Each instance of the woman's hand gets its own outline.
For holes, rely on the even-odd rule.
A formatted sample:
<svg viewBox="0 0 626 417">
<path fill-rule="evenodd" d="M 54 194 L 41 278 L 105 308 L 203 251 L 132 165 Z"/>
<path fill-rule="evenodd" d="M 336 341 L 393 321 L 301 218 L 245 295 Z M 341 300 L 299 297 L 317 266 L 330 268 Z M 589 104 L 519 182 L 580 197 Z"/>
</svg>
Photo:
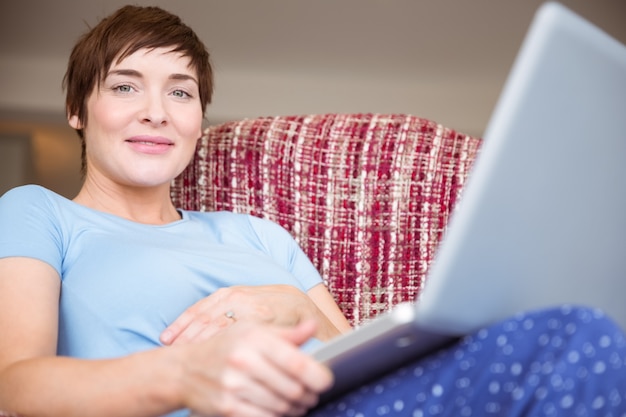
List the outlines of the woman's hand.
<svg viewBox="0 0 626 417">
<path fill-rule="evenodd" d="M 211 295 L 197 302 L 180 315 L 161 335 L 161 341 L 166 345 L 206 340 L 222 329 L 238 321 L 247 321 L 292 326 L 306 319 L 314 319 L 318 324 L 318 331 L 316 336 L 324 341 L 340 332 L 307 294 L 292 286 L 286 285 L 267 285 L 265 286 L 234 286 L 220 289 Z"/>
<path fill-rule="evenodd" d="M 300 416 L 317 403 L 319 394 L 330 387 L 333 379 L 330 370 L 299 350 L 298 346 L 310 338 L 317 331 L 314 321 L 306 321 L 294 327 L 267 326 L 244 322 L 237 323 L 207 341 L 168 348 L 180 352 L 178 359 L 183 365 L 181 393 L 183 397 L 182 406 L 193 410 L 196 416 Z"/>
</svg>

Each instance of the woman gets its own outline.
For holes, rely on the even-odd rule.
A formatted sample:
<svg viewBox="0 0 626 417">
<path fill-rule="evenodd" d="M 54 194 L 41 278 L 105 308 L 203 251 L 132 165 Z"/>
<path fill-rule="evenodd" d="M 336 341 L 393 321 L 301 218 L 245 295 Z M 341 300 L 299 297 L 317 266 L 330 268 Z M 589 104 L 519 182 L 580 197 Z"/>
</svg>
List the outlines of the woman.
<svg viewBox="0 0 626 417">
<path fill-rule="evenodd" d="M 204 111 L 211 98 L 212 82 L 208 53 L 195 34 L 176 17 L 156 8 L 125 7 L 103 21 L 80 40 L 72 52 L 65 80 L 69 124 L 78 131 L 82 142 L 85 173 L 84 184 L 72 202 L 33 185 L 14 190 L 2 198 L 2 245 L 0 301 L 9 313 L 0 318 L 3 335 L 0 345 L 0 408 L 31 415 L 97 415 L 160 415 L 187 407 L 208 415 L 255 415 L 255 409 L 295 416 L 314 404 L 317 394 L 332 382 L 328 371 L 297 348 L 311 338 L 326 340 L 350 328 L 312 266 L 283 229 L 260 219 L 226 213 L 205 214 L 177 211 L 169 196 L 170 181 L 189 163 L 200 135 Z M 170 348 L 151 349 L 162 344 Z"/>
<path fill-rule="evenodd" d="M 330 372 L 300 349 L 307 341 L 326 340 L 350 329 L 313 267 L 286 232 L 272 223 L 244 215 L 178 211 L 169 199 L 169 182 L 187 166 L 200 134 L 202 119 L 212 91 L 211 67 L 205 47 L 177 17 L 157 8 L 124 7 L 98 24 L 78 42 L 71 55 L 66 76 L 68 122 L 78 132 L 83 148 L 84 184 L 73 202 L 35 185 L 17 188 L 0 199 L 0 383 L 0 411 L 27 416 L 159 416 L 163 414 L 217 416 L 293 416 L 307 413 L 333 381 Z M 622 332 L 598 312 L 566 307 L 515 317 L 472 335 L 457 345 L 403 368 L 311 413 L 318 416 L 351 415 L 519 415 L 588 415 L 623 411 L 626 389 L 624 366 L 626 348 Z"/>
</svg>

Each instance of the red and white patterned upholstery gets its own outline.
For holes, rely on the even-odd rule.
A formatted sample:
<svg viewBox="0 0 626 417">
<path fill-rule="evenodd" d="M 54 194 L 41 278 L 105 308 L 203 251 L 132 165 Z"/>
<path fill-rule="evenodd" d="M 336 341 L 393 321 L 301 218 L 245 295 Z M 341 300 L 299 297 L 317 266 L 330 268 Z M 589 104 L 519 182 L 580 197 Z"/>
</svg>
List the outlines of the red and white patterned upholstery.
<svg viewBox="0 0 626 417">
<path fill-rule="evenodd" d="M 269 117 L 231 122 L 208 128 L 199 144 L 197 154 L 186 171 L 173 182 L 172 196 L 176 205 L 185 209 L 206 211 L 227 210 L 251 214 L 273 220 L 289 230 L 320 272 L 342 310 L 353 324 L 360 324 L 400 302 L 415 299 L 424 285 L 424 278 L 480 146 L 481 139 L 464 135 L 431 121 L 408 115 L 388 114 L 328 114 L 318 115 Z"/>
</svg>

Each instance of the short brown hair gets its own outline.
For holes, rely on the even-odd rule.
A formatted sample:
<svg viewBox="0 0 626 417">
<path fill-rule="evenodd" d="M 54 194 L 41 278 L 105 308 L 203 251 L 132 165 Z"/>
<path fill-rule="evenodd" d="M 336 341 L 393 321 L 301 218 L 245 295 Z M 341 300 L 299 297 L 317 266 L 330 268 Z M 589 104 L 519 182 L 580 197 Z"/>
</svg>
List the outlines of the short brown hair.
<svg viewBox="0 0 626 417">
<path fill-rule="evenodd" d="M 165 47 L 181 53 L 190 59 L 190 64 L 198 76 L 200 102 L 204 113 L 211 100 L 213 92 L 213 74 L 207 49 L 192 29 L 182 22 L 180 18 L 158 7 L 125 6 L 102 20 L 79 39 L 71 53 L 62 85 L 66 92 L 66 110 L 68 117 L 76 115 L 83 126 L 87 124 L 87 100 L 95 87 L 100 85 L 116 57 L 118 62 L 137 51 L 144 48 L 152 49 Z M 84 163 L 85 145 L 82 130 L 77 130 L 82 142 Z"/>
</svg>

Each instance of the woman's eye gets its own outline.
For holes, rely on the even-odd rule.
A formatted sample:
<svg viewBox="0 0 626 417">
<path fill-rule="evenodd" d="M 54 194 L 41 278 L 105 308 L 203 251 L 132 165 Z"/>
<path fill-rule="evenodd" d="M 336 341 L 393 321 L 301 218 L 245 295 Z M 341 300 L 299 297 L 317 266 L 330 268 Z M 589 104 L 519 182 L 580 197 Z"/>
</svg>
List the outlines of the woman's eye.
<svg viewBox="0 0 626 417">
<path fill-rule="evenodd" d="M 129 93 L 133 91 L 133 88 L 129 85 L 118 85 L 113 88 L 113 90 L 122 93 Z"/>
<path fill-rule="evenodd" d="M 181 90 L 174 90 L 172 94 L 174 96 L 178 98 L 187 98 L 191 97 L 190 94 L 185 91 Z"/>
</svg>

